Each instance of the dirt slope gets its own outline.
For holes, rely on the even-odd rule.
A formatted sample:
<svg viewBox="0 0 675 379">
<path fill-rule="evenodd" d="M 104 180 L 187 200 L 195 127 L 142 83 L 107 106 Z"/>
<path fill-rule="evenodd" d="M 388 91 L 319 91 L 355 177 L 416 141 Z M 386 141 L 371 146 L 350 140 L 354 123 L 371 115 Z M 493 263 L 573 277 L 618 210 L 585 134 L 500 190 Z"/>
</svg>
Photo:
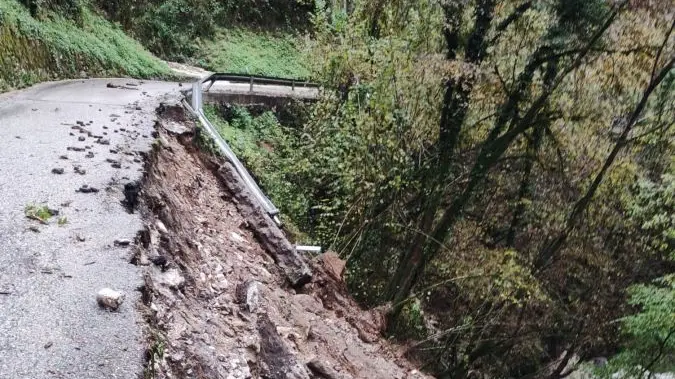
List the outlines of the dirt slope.
<svg viewBox="0 0 675 379">
<path fill-rule="evenodd" d="M 380 319 L 378 312 L 363 312 L 348 296 L 339 277 L 342 263 L 330 254 L 310 263 L 313 274 L 312 281 L 296 291 L 291 288 L 284 272 L 275 261 L 283 263 L 268 238 L 278 232 L 271 229 L 262 234 L 258 229 L 262 216 L 244 195 L 232 192 L 239 188 L 228 164 L 223 165 L 194 148 L 193 126 L 175 107 L 164 111 L 157 128 L 159 141 L 147 163 L 140 207 L 147 220 L 146 230 L 138 235 L 135 263 L 147 266 L 143 305 L 151 328 L 146 332 L 150 339 L 146 377 L 169 378 L 425 378 L 397 353 L 395 348 L 379 337 Z"/>
</svg>

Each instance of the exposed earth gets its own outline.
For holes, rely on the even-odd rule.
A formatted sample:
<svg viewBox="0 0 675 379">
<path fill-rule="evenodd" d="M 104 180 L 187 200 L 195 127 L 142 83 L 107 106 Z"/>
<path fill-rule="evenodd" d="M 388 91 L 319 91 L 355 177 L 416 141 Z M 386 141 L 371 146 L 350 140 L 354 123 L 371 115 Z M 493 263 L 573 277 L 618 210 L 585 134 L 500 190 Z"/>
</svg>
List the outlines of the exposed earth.
<svg viewBox="0 0 675 379">
<path fill-rule="evenodd" d="M 147 292 L 145 297 L 146 315 L 155 329 L 154 342 L 163 344 L 162 355 L 155 358 L 157 377 L 236 378 L 258 377 L 281 378 L 423 378 L 406 360 L 398 358 L 400 352 L 379 337 L 383 321 L 378 311 L 364 312 L 348 297 L 341 279 L 344 264 L 333 254 L 327 253 L 310 261 L 313 277 L 312 281 L 298 289 L 291 288 L 289 278 L 276 262 L 304 257 L 276 257 L 282 249 L 274 239 L 276 227 L 247 196 L 232 168 L 195 148 L 193 129 L 180 110 L 169 109 L 160 120 L 159 141 L 148 164 L 149 169 L 143 186 L 147 231 L 141 234 L 138 261 L 148 265 Z M 176 122 L 186 127 L 183 134 L 170 133 Z"/>
<path fill-rule="evenodd" d="M 0 339 L 0 378 L 425 378 L 403 356 L 405 350 L 382 339 L 382 311 L 363 311 L 348 295 L 341 278 L 344 262 L 330 252 L 316 258 L 297 255 L 276 225 L 250 199 L 229 164 L 195 148 L 195 126 L 179 105 L 181 84 L 118 79 L 48 83 L 0 97 L 0 196 Z M 98 305 L 97 296 L 104 288 L 125 294 L 118 309 Z M 299 267 L 312 275 L 293 277 Z"/>
</svg>

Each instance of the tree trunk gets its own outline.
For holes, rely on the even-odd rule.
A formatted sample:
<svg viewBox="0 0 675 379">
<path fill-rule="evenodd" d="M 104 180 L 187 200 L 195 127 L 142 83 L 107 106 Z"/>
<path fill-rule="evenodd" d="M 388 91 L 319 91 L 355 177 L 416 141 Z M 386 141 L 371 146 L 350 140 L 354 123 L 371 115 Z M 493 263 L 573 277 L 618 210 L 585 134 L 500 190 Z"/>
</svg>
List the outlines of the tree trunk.
<svg viewBox="0 0 675 379">
<path fill-rule="evenodd" d="M 525 205 L 523 201 L 530 198 L 533 192 L 531 176 L 535 161 L 543 138 L 544 132 L 550 125 L 550 120 L 546 120 L 535 126 L 527 147 L 525 166 L 523 172 L 523 177 L 519 188 L 517 204 L 506 237 L 506 246 L 511 248 L 514 246 L 517 230 L 520 226 L 525 209 Z M 549 87 L 557 74 L 557 61 L 549 62 L 544 78 L 544 86 Z"/>
<path fill-rule="evenodd" d="M 395 305 L 392 314 L 397 314 L 425 266 L 424 249 L 443 195 L 442 182 L 450 171 L 451 161 L 468 109 L 469 98 L 474 82 L 473 78 L 465 77 L 447 80 L 439 129 L 439 138 L 434 150 L 434 160 L 432 166 L 424 176 L 425 188 L 431 188 L 423 215 L 416 235 L 405 254 L 401 257 L 397 270 L 388 287 L 389 298 Z M 474 29 L 465 50 L 465 55 L 468 62 L 477 65 L 482 61 L 487 47 L 484 42 L 493 16 L 494 0 L 480 0 L 475 13 Z M 458 45 L 458 35 L 463 5 L 446 5 L 444 9 L 446 20 L 444 31 L 448 59 L 454 59 Z"/>
</svg>

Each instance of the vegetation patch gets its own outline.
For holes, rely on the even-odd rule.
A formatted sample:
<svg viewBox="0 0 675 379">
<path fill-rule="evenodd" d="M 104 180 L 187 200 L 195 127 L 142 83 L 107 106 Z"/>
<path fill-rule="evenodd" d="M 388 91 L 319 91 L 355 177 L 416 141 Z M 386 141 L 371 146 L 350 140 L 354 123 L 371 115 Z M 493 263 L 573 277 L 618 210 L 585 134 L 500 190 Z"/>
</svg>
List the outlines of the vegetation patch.
<svg viewBox="0 0 675 379">
<path fill-rule="evenodd" d="M 41 223 L 45 224 L 54 216 L 58 215 L 60 211 L 49 208 L 47 205 L 41 205 L 29 204 L 24 208 L 24 213 L 27 218 L 35 220 Z M 59 225 L 61 222 L 59 219 Z"/>
<path fill-rule="evenodd" d="M 305 242 L 307 236 L 301 233 L 300 230 L 307 230 L 307 213 L 310 203 L 304 193 L 301 185 L 303 181 L 298 170 L 294 169 L 301 158 L 297 148 L 299 134 L 295 128 L 282 125 L 272 111 L 250 111 L 244 107 L 236 106 L 205 106 L 206 116 L 255 178 L 261 188 L 281 211 L 287 229 L 295 239 L 302 238 Z"/>
<path fill-rule="evenodd" d="M 117 0 L 113 1 L 95 0 L 94 4 L 112 20 L 118 23 L 152 52 L 165 59 L 181 62 L 191 60 L 200 55 L 195 42 L 209 40 L 227 33 L 218 31 L 223 29 L 234 30 L 238 28 L 250 28 L 267 31 L 305 31 L 311 26 L 309 14 L 315 8 L 313 0 L 184 0 Z M 64 2 L 77 0 L 49 0 Z"/>
<path fill-rule="evenodd" d="M 201 43 L 197 63 L 207 69 L 213 71 L 295 78 L 304 79 L 310 76 L 309 70 L 305 62 L 301 39 L 293 34 L 282 32 L 273 32 L 255 31 L 244 29 L 233 29 L 229 30 L 220 30 L 213 39 Z"/>
<path fill-rule="evenodd" d="M 0 91 L 27 86 L 39 81 L 88 76 L 126 76 L 142 78 L 155 78 L 170 77 L 170 72 L 168 66 L 148 52 L 138 43 L 124 34 L 122 30 L 84 7 L 80 8 L 77 17 L 71 18 L 66 14 L 52 12 L 48 9 L 35 9 L 31 10 L 14 0 L 0 0 Z"/>
</svg>

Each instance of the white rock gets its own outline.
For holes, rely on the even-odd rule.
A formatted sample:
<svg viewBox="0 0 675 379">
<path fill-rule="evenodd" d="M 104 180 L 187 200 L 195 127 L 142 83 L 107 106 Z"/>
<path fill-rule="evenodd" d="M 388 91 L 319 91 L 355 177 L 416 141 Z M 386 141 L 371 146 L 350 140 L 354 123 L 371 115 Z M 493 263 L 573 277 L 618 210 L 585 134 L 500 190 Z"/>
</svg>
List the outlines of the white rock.
<svg viewBox="0 0 675 379">
<path fill-rule="evenodd" d="M 183 277 L 177 269 L 171 269 L 161 274 L 161 282 L 166 285 L 170 288 L 175 289 L 182 287 L 185 283 L 185 279 Z"/>
<path fill-rule="evenodd" d="M 238 302 L 246 305 L 248 312 L 255 313 L 258 308 L 260 301 L 260 288 L 261 284 L 257 281 L 253 280 L 248 280 L 243 283 L 237 285 L 236 291 L 236 297 Z"/>
<path fill-rule="evenodd" d="M 230 236 L 233 241 L 238 243 L 242 243 L 246 241 L 245 238 L 238 234 L 234 232 L 231 232 Z"/>
<path fill-rule="evenodd" d="M 114 290 L 109 288 L 103 288 L 98 292 L 97 297 L 97 302 L 101 307 L 112 310 L 117 310 L 124 300 L 125 296 L 123 292 Z"/>
<path fill-rule="evenodd" d="M 159 232 L 163 234 L 168 234 L 168 230 L 163 222 L 159 220 L 157 220 L 156 223 L 156 227 Z"/>
</svg>

